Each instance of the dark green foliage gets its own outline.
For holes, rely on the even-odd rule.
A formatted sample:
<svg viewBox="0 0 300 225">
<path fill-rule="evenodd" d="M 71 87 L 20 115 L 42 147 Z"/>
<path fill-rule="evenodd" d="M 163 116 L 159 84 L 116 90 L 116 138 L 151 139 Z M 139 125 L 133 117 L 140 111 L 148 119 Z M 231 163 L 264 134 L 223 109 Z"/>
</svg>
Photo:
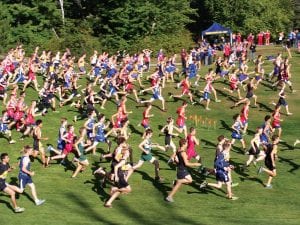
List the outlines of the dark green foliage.
<svg viewBox="0 0 300 225">
<path fill-rule="evenodd" d="M 219 22 L 223 24 L 228 27 L 232 28 L 236 32 L 240 32 L 246 34 L 250 32 L 257 33 L 261 31 L 270 30 L 274 33 L 278 33 L 282 31 L 286 31 L 290 29 L 292 25 L 292 19 L 294 14 L 292 5 L 290 0 L 275 0 L 271 1 L 267 0 L 212 0 L 205 0 L 205 6 L 209 12 L 210 18 L 214 21 Z"/>
<path fill-rule="evenodd" d="M 266 0 L 208 0 L 204 1 L 192 0 L 145 0 L 138 0 L 134 1 L 128 0 L 121 1 L 107 0 L 100 1 L 90 0 L 63 0 L 64 23 L 62 17 L 62 12 L 59 0 L 45 0 L 41 1 L 33 0 L 2 0 L 0 4 L 0 25 L 1 51 L 5 51 L 19 43 L 23 43 L 30 52 L 37 45 L 43 48 L 56 50 L 68 47 L 73 51 L 78 53 L 84 51 L 89 52 L 94 49 L 114 51 L 118 49 L 126 49 L 130 51 L 135 51 L 146 47 L 155 50 L 160 48 L 176 50 L 180 47 L 186 47 L 192 43 L 191 32 L 199 33 L 215 21 L 242 33 L 257 32 L 268 29 L 274 34 L 291 29 L 294 22 L 294 27 L 299 27 L 299 2 L 292 0 L 276 0 L 272 1 Z"/>
</svg>

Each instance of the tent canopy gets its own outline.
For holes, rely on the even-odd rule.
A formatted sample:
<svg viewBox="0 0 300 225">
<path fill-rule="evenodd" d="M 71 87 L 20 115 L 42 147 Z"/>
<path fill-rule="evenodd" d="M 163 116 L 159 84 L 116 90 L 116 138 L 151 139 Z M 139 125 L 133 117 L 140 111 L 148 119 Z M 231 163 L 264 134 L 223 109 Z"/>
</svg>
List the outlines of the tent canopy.
<svg viewBox="0 0 300 225">
<path fill-rule="evenodd" d="M 209 28 L 203 31 L 202 32 L 202 36 L 208 35 L 223 34 L 230 34 L 233 32 L 228 28 L 226 28 L 221 25 L 218 23 L 214 22 Z"/>
</svg>

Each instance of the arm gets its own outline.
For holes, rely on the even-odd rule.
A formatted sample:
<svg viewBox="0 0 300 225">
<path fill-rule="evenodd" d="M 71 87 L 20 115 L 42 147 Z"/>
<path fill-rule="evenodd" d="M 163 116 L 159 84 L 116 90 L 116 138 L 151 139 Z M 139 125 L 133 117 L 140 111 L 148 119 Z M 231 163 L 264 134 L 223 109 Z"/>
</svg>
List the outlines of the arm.
<svg viewBox="0 0 300 225">
<path fill-rule="evenodd" d="M 48 137 L 41 137 L 41 130 L 38 130 L 37 137 L 39 140 L 48 140 Z"/>
<path fill-rule="evenodd" d="M 196 145 L 199 145 L 199 141 L 196 137 L 192 137 L 192 138 Z"/>
<path fill-rule="evenodd" d="M 181 154 L 184 161 L 185 165 L 189 167 L 199 166 L 202 164 L 198 163 L 193 163 L 189 162 L 187 158 L 187 154 L 184 152 L 179 153 Z"/>
<path fill-rule="evenodd" d="M 168 125 L 166 125 L 159 131 L 163 133 L 164 133 L 164 132 Z"/>
<path fill-rule="evenodd" d="M 123 159 L 121 159 L 119 163 L 116 165 L 115 164 L 114 170 L 115 180 L 117 183 L 119 179 L 118 174 L 118 169 L 124 165 L 125 165 L 125 162 L 127 162 Z"/>
<path fill-rule="evenodd" d="M 255 143 L 255 141 L 259 138 L 258 134 L 255 134 L 254 138 L 253 139 L 252 138 L 250 142 L 253 149 L 256 150 Z"/>
<path fill-rule="evenodd" d="M 275 160 L 277 157 L 277 145 L 275 145 L 274 144 L 273 149 L 271 153 L 271 158 L 272 164 L 274 168 L 276 167 Z"/>
</svg>

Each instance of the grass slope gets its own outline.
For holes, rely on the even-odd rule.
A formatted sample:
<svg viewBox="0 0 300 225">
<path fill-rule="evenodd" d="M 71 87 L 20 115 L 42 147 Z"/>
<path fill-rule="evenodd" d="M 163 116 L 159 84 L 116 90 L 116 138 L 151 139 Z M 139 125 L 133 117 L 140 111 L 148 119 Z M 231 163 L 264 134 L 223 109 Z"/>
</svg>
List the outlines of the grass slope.
<svg viewBox="0 0 300 225">
<path fill-rule="evenodd" d="M 9 197 L 0 192 L 0 213 L 3 224 L 105 224 L 109 225 L 118 224 L 188 224 L 192 225 L 211 224 L 296 224 L 300 224 L 299 212 L 300 208 L 300 197 L 298 190 L 300 179 L 300 156 L 299 147 L 293 150 L 292 145 L 295 139 L 300 137 L 300 101 L 299 75 L 300 71 L 300 54 L 295 54 L 291 60 L 294 88 L 299 91 L 292 94 L 288 92 L 287 97 L 293 115 L 289 117 L 282 115 L 283 137 L 284 142 L 279 145 L 278 177 L 274 178 L 272 191 L 264 189 L 263 184 L 267 178 L 266 174 L 256 176 L 256 168 L 250 166 L 250 172 L 244 173 L 237 171 L 233 172 L 233 180 L 241 184 L 233 190 L 235 195 L 241 198 L 237 201 L 228 201 L 225 197 L 224 190 L 207 189 L 201 192 L 196 184 L 182 187 L 175 197 L 175 203 L 169 204 L 164 201 L 167 192 L 171 190 L 172 181 L 176 176 L 176 172 L 167 165 L 168 154 L 154 150 L 154 155 L 159 159 L 161 166 L 161 175 L 166 179 L 161 185 L 154 182 L 154 167 L 147 163 L 132 176 L 130 182 L 133 192 L 115 201 L 113 209 L 107 209 L 103 207 L 104 200 L 108 198 L 109 188 L 99 189 L 99 182 L 92 174 L 93 169 L 99 165 L 98 157 L 88 155 L 91 165 L 84 173 L 80 174 L 77 179 L 70 179 L 72 171 L 66 170 L 58 164 L 52 164 L 50 168 L 43 169 L 37 159 L 33 164 L 31 169 L 37 172 L 33 179 L 36 184 L 39 196 L 47 200 L 45 204 L 39 207 L 35 206 L 30 197 L 29 188 L 25 195 L 21 195 L 18 201 L 19 205 L 27 209 L 23 214 L 14 214 L 10 208 Z M 186 115 L 197 115 L 208 121 L 216 121 L 216 129 L 212 126 L 208 128 L 201 123 L 197 125 L 197 136 L 202 140 L 198 151 L 201 155 L 206 166 L 212 167 L 216 138 L 220 134 L 230 137 L 231 133 L 228 129 L 232 124 L 232 116 L 240 111 L 240 107 L 233 109 L 228 108 L 234 103 L 219 91 L 221 103 L 210 102 L 212 110 L 207 113 L 201 105 L 188 106 Z M 267 82 L 263 83 L 256 92 L 261 107 L 250 109 L 249 131 L 254 131 L 257 126 L 261 125 L 265 115 L 270 114 L 269 108 L 274 109 L 268 102 L 278 99 L 277 92 L 271 91 Z M 169 100 L 167 94 L 170 90 L 174 91 L 174 84 L 168 84 L 164 92 L 167 102 L 168 113 L 163 113 L 156 107 L 151 108 L 156 118 L 151 120 L 151 126 L 155 132 L 153 141 L 163 144 L 164 138 L 158 135 L 159 126 L 165 123 L 167 117 L 171 115 L 176 118 L 175 110 L 181 104 L 182 100 Z M 61 116 L 68 117 L 70 122 L 77 112 L 65 105 L 58 114 L 50 112 L 47 116 L 42 118 L 44 122 L 43 135 L 49 137 L 49 141 L 44 142 L 44 146 L 48 143 L 55 145 Z M 143 108 L 136 109 L 136 104 L 130 98 L 127 105 L 128 110 L 132 110 L 133 114 L 129 115 L 132 135 L 129 142 L 133 146 L 135 162 L 139 159 L 140 151 L 137 146 L 141 140 L 140 133 L 144 130 L 136 126 L 141 120 L 141 114 Z M 17 161 L 21 147 L 26 144 L 32 144 L 31 137 L 10 146 L 5 139 L 0 138 L 1 152 L 8 152 L 11 157 L 11 164 Z M 231 155 L 232 161 L 236 165 L 244 163 L 247 157 L 240 153 L 241 144 L 237 141 Z M 258 54 L 269 55 L 274 55 L 283 48 L 271 46 L 264 48 L 258 48 Z M 114 103 L 108 101 L 107 108 L 103 113 L 108 116 L 117 109 Z M 26 100 L 37 99 L 36 94 L 29 88 Z M 16 183 L 17 170 L 10 174 L 8 181 Z M 265 60 L 264 69 L 269 73 L 272 69 L 272 64 Z M 222 90 L 224 84 L 217 82 L 216 86 L 218 90 Z M 207 71 L 208 67 L 203 67 L 199 74 L 204 75 Z M 100 144 L 97 152 L 102 152 L 106 145 Z M 188 127 L 195 126 L 194 121 L 188 120 Z M 85 121 L 79 121 L 75 125 L 78 129 Z M 247 146 L 252 135 L 245 136 Z M 200 184 L 201 180 L 196 176 L 196 182 Z M 210 176 L 208 181 L 214 181 L 214 177 Z M 160 102 L 154 102 L 154 105 L 160 106 Z M 203 81 L 198 89 L 203 89 Z M 109 163 L 103 163 L 104 166 L 109 167 Z M 148 93 L 144 98 L 151 97 Z M 16 138 L 20 135 L 14 132 Z M 251 69 L 254 65 L 250 63 Z"/>
</svg>

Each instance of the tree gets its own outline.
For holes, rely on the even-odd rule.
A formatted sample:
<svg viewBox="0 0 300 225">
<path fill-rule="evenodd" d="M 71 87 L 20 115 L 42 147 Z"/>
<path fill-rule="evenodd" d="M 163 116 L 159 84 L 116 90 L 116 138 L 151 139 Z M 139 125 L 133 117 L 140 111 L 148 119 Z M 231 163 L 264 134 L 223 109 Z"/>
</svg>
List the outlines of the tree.
<svg viewBox="0 0 300 225">
<path fill-rule="evenodd" d="M 270 30 L 274 33 L 277 33 L 281 31 L 285 31 L 290 28 L 293 15 L 291 0 L 271 0 L 273 1 L 265 0 L 205 0 L 205 6 L 209 13 L 211 20 L 221 23 L 237 32 L 241 32 L 245 34 L 252 32 L 257 33 L 263 30 Z"/>
</svg>

